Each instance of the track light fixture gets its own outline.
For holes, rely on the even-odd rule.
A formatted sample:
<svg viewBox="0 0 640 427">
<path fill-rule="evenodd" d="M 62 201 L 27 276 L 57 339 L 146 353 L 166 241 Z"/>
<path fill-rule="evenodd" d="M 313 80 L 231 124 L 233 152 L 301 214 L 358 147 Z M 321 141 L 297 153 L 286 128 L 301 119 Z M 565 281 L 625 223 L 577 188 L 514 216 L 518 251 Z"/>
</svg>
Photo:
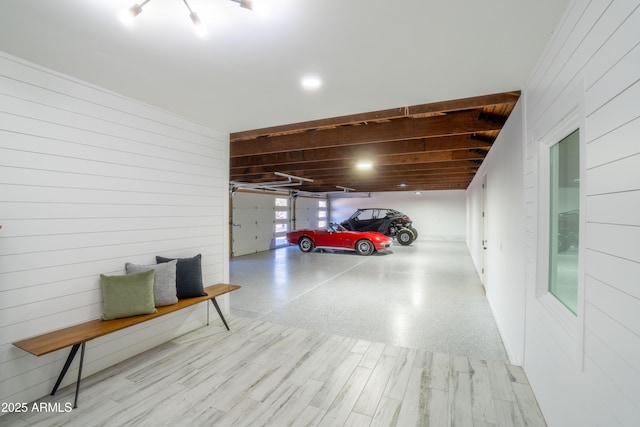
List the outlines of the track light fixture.
<svg viewBox="0 0 640 427">
<path fill-rule="evenodd" d="M 245 8 L 251 10 L 253 10 L 253 1 L 251 0 L 232 0 L 240 5 L 240 7 Z"/>
<path fill-rule="evenodd" d="M 131 23 L 135 17 L 141 13 L 144 6 L 152 0 L 145 0 L 138 4 L 134 4 L 122 13 L 121 16 L 122 20 L 127 23 Z M 237 3 L 242 7 L 242 8 L 259 11 L 263 13 L 266 12 L 266 6 L 261 0 L 230 0 Z M 206 33 L 206 27 L 195 12 L 191 8 L 186 0 L 182 0 L 189 11 L 189 16 L 196 29 L 196 33 L 202 36 Z"/>
<path fill-rule="evenodd" d="M 138 4 L 134 4 L 129 8 L 122 12 L 121 17 L 122 20 L 127 23 L 131 23 L 135 17 L 141 13 L 142 11 L 142 7 L 147 4 L 150 0 L 144 0 L 142 3 Z"/>
<path fill-rule="evenodd" d="M 190 18 L 195 26 L 196 32 L 198 35 L 203 36 L 206 34 L 206 28 L 198 16 L 197 13 L 192 10 L 187 2 L 187 0 L 183 0 L 184 3 L 188 10 L 190 14 Z"/>
<path fill-rule="evenodd" d="M 240 7 L 250 10 L 255 11 L 262 15 L 266 15 L 268 12 L 268 8 L 266 4 L 263 0 L 230 0 L 237 3 L 238 3 Z"/>
</svg>

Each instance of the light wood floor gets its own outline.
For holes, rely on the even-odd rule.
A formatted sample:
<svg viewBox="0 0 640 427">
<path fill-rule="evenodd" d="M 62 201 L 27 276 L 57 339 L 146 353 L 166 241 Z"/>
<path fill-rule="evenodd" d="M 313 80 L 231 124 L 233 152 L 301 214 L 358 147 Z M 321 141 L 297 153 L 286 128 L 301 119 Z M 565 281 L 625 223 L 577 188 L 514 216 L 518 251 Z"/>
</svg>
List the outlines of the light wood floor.
<svg viewBox="0 0 640 427">
<path fill-rule="evenodd" d="M 407 348 L 311 331 L 254 319 L 236 317 L 230 321 L 231 333 L 218 326 L 204 327 L 83 380 L 78 408 L 68 413 L 43 413 L 11 414 L 0 417 L 0 425 L 23 426 L 217 426 L 421 426 L 545 426 L 544 422 L 523 370 L 508 364 Z M 72 402 L 74 386 L 59 391 L 56 396 L 44 398 L 42 402 Z"/>
</svg>

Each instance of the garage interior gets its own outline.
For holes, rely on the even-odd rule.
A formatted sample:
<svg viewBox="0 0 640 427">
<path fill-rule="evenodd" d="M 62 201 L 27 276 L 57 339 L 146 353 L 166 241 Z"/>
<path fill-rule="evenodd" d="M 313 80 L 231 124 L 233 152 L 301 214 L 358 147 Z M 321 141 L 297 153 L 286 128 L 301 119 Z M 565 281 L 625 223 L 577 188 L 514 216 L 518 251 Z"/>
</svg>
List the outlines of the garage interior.
<svg viewBox="0 0 640 427">
<path fill-rule="evenodd" d="M 463 191 L 468 187 L 521 96 L 517 91 L 325 119 L 234 133 L 230 136 L 231 226 L 230 281 L 244 284 L 231 301 L 232 313 L 285 325 L 402 346 L 496 361 L 509 362 L 477 271 L 468 253 L 465 242 L 466 210 Z M 395 243 L 391 249 L 364 259 L 346 251 L 319 250 L 302 255 L 296 247 L 287 247 L 286 231 L 325 228 L 329 222 L 343 222 L 357 209 L 370 207 L 398 209 L 412 218 L 422 237 L 408 247 Z M 359 170 L 356 165 L 365 160 L 372 165 L 366 170 Z M 426 192 L 438 192 L 440 197 L 426 196 Z"/>
<path fill-rule="evenodd" d="M 0 402 L 8 409 L 34 403 L 36 410 L 0 412 L 0 425 L 313 425 L 636 426 L 640 417 L 640 180 L 640 102 L 640 2 L 616 0 L 395 2 L 269 0 L 270 16 L 260 16 L 247 0 L 148 0 L 132 6 L 131 0 L 9 1 L 0 5 Z M 48 396 L 69 353 L 66 349 L 36 357 L 13 345 L 21 340 L 98 319 L 104 311 L 100 275 L 125 275 L 125 263 L 155 264 L 157 257 L 190 258 L 200 254 L 204 285 L 240 281 L 241 289 L 218 300 L 231 328 L 230 332 L 200 304 L 88 342 L 82 370 L 74 360 L 56 396 Z M 285 243 L 287 230 L 319 227 L 348 217 L 357 207 L 391 207 L 410 215 L 420 235 L 412 244 L 369 256 L 333 251 L 304 252 Z M 61 411 L 72 398 L 75 377 L 83 377 L 79 408 Z M 120 12 L 129 10 L 137 16 L 123 23 Z M 207 26 L 207 34 L 193 32 L 199 22 Z"/>
</svg>

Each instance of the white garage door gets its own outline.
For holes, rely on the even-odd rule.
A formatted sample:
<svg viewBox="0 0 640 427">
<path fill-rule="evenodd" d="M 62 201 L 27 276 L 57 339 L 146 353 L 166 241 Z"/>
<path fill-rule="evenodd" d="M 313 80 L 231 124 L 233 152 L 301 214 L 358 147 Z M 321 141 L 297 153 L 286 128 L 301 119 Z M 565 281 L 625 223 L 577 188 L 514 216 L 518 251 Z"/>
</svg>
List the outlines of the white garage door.
<svg viewBox="0 0 640 427">
<path fill-rule="evenodd" d="M 327 224 L 327 217 L 326 200 L 322 199 L 306 197 L 297 197 L 295 204 L 295 221 L 294 228 L 296 230 L 309 228 L 314 229 L 321 228 L 325 228 Z"/>
<path fill-rule="evenodd" d="M 267 250 L 287 244 L 285 235 L 289 228 L 289 199 L 287 195 L 279 195 L 244 192 L 236 192 L 232 199 L 232 256 L 238 256 Z"/>
</svg>

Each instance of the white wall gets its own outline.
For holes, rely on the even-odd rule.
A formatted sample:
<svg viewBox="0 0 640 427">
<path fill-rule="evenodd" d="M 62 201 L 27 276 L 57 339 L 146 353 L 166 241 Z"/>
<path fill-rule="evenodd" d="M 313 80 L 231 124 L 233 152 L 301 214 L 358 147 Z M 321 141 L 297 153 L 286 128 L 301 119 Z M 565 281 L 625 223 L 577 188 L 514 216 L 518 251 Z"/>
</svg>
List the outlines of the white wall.
<svg viewBox="0 0 640 427">
<path fill-rule="evenodd" d="M 571 5 L 527 85 L 525 97 L 525 142 L 526 270 L 527 301 L 526 315 L 525 369 L 549 426 L 637 426 L 640 422 L 640 238 L 640 93 L 640 1 L 576 0 Z M 558 309 L 546 293 L 544 238 L 544 172 L 540 167 L 543 162 L 544 146 L 574 125 L 581 128 L 581 147 L 584 168 L 580 183 L 583 190 L 581 212 L 580 287 L 577 317 L 567 315 L 566 310 Z"/>
<path fill-rule="evenodd" d="M 102 309 L 99 274 L 124 274 L 124 262 L 147 264 L 155 263 L 155 255 L 186 257 L 202 253 L 205 285 L 228 281 L 227 227 L 228 205 L 228 137 L 165 112 L 10 56 L 0 53 L 0 248 L 0 402 L 29 402 L 50 392 L 69 351 L 63 350 L 41 357 L 35 357 L 15 347 L 10 343 L 35 335 L 100 317 Z M 87 376 L 174 337 L 206 324 L 206 307 L 200 305 L 88 342 L 83 374 Z M 76 380 L 77 357 L 62 386 Z M 220 301 L 228 311 L 228 297 Z"/>
<path fill-rule="evenodd" d="M 518 102 L 511 115 L 467 190 L 467 242 L 472 258 L 480 276 L 484 267 L 484 283 L 486 294 L 511 362 L 521 366 L 524 358 L 525 282 L 525 225 L 523 185 L 523 115 L 522 102 Z M 486 188 L 481 187 L 486 179 Z M 483 246 L 483 238 L 486 242 Z"/>
<path fill-rule="evenodd" d="M 413 222 L 413 226 L 418 230 L 419 235 L 418 239 L 431 240 L 447 240 L 464 241 L 466 234 L 466 199 L 464 190 L 445 190 L 441 191 L 424 191 L 419 195 L 409 192 L 371 193 L 371 197 L 330 197 L 330 219 L 334 222 L 340 222 L 348 218 L 358 208 L 390 208 L 398 210 L 409 216 Z"/>
</svg>

